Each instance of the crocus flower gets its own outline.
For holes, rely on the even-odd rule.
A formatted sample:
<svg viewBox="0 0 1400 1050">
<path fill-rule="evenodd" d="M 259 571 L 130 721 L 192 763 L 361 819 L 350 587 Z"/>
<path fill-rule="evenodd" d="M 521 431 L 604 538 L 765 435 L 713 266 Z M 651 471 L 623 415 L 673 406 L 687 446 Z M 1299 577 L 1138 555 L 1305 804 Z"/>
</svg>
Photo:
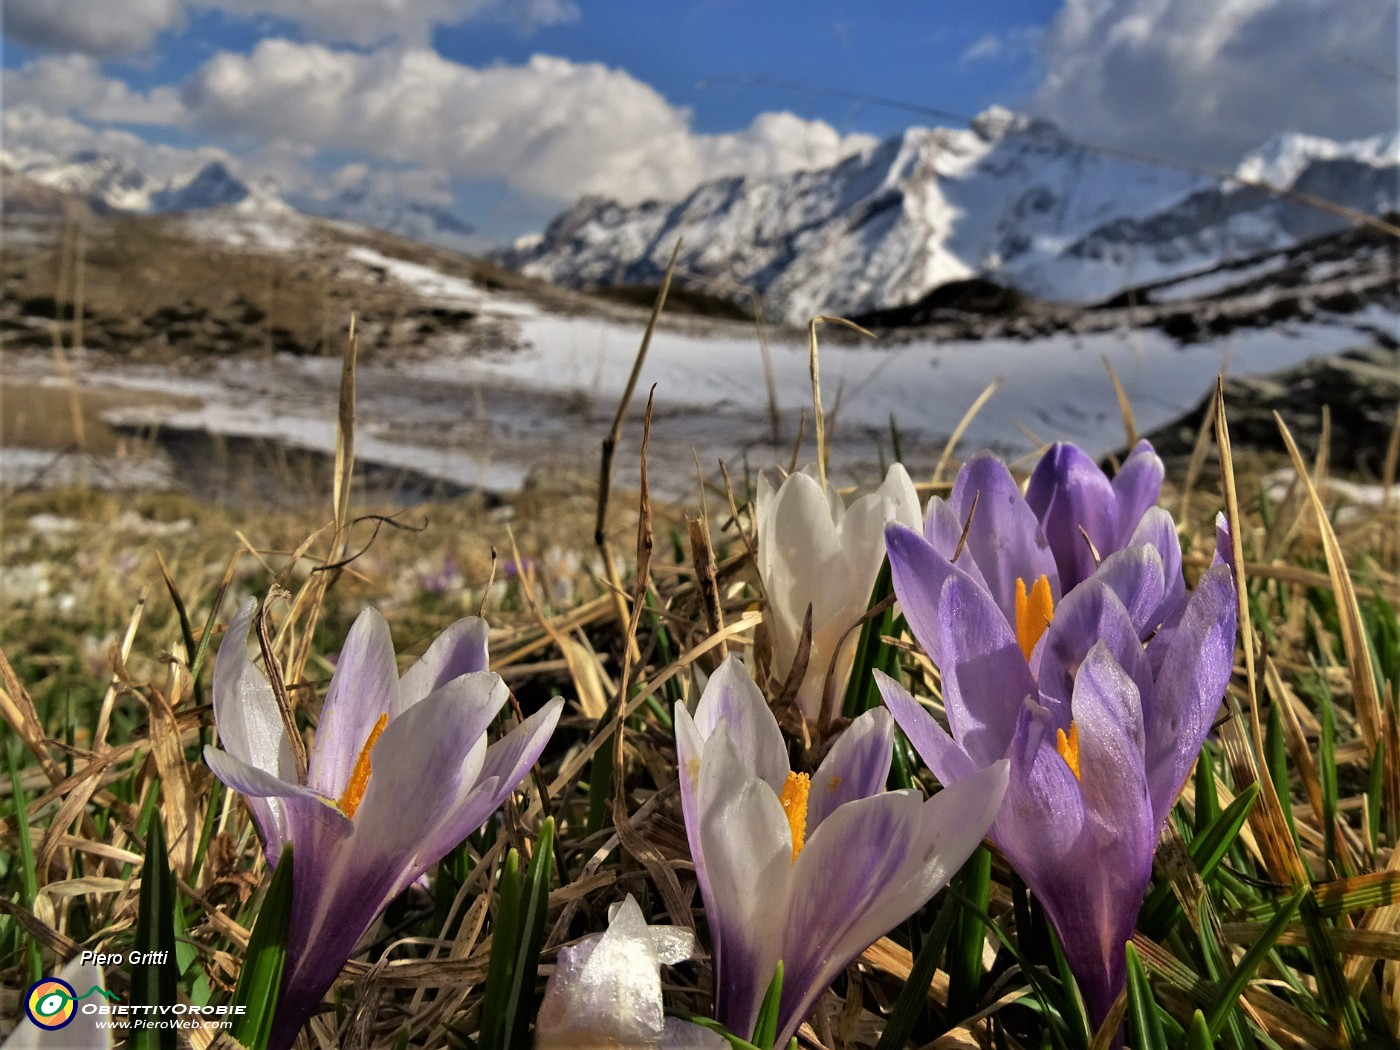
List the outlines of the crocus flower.
<svg viewBox="0 0 1400 1050">
<path fill-rule="evenodd" d="M 112 1045 L 112 1028 L 98 1028 L 99 1022 L 111 1022 L 112 1016 L 83 1012 L 78 1001 L 94 989 L 104 988 L 102 968 L 91 962 L 83 962 L 80 954 L 60 969 L 56 977 L 38 983 L 27 991 L 17 1026 L 5 1041 L 0 1050 L 108 1050 Z M 35 1024 L 28 1015 L 32 1009 L 42 1023 Z"/>
<path fill-rule="evenodd" d="M 837 653 L 841 638 L 865 613 L 885 555 L 883 532 L 886 522 L 899 521 L 912 525 L 919 521 L 919 501 L 911 480 L 901 464 L 892 465 L 878 490 L 858 498 L 847 508 L 834 488 L 819 481 L 814 467 L 788 476 L 777 489 L 760 475 L 756 502 L 758 570 L 769 602 L 769 627 L 774 644 L 776 672 L 785 677 L 796 656 L 807 607 L 812 606 L 811 652 L 796 699 L 805 717 L 815 721 L 822 716 L 824 685 L 835 659 L 831 693 L 836 699 L 843 695 L 849 678 L 858 638 L 853 631 Z"/>
<path fill-rule="evenodd" d="M 747 1039 L 780 959 L 784 965 L 778 1044 L 787 1041 L 829 985 L 859 953 L 922 906 L 947 882 L 981 841 L 1001 805 L 1007 777 L 1006 762 L 993 763 L 926 801 L 918 791 L 884 791 L 892 754 L 893 722 L 882 708 L 864 713 L 844 731 L 814 774 L 792 773 L 778 723 L 741 661 L 731 655 L 710 678 L 693 717 L 678 703 L 675 716 L 683 812 L 713 944 L 716 1018 L 731 1031 Z"/>
<path fill-rule="evenodd" d="M 1067 591 L 1093 573 L 1097 560 L 1126 545 L 1144 514 L 1157 503 L 1165 469 L 1149 442 L 1139 441 L 1110 482 L 1096 462 L 1074 444 L 1056 443 L 1040 460 L 1027 485 L 1026 501 L 1040 522 L 1057 562 L 1061 586 Z"/>
<path fill-rule="evenodd" d="M 612 905 L 608 930 L 560 949 L 555 971 L 548 981 L 536 1022 L 536 1050 L 725 1050 L 730 1044 L 714 1032 L 678 1019 L 664 1017 L 659 968 L 692 958 L 695 947 L 694 933 L 680 926 L 649 926 L 637 902 L 629 895 L 620 905 Z"/>
<path fill-rule="evenodd" d="M 501 677 L 487 671 L 487 625 L 477 617 L 458 621 L 435 640 L 421 659 L 400 678 L 387 624 L 375 610 L 365 610 L 352 626 L 329 686 L 310 757 L 306 784 L 299 783 L 291 746 L 268 680 L 247 656 L 247 637 L 256 604 L 250 600 L 237 613 L 217 653 L 212 703 L 223 750 L 205 748 L 205 761 L 222 781 L 245 796 L 270 862 L 276 863 L 286 843 L 293 845 L 293 897 L 281 998 L 270 1046 L 288 1048 L 362 937 L 388 902 L 485 822 L 526 775 L 550 737 L 563 704 L 558 697 L 489 749 L 485 732 L 509 697 Z"/>
<path fill-rule="evenodd" d="M 894 586 L 912 630 L 941 670 L 947 732 L 894 681 L 880 677 L 884 700 L 920 755 L 943 785 L 958 784 L 992 762 L 1010 759 L 1010 785 L 991 837 L 1041 901 L 1059 936 L 1095 1024 L 1101 1023 L 1125 981 L 1123 945 L 1131 935 L 1150 876 L 1155 841 L 1208 733 L 1231 674 L 1237 604 L 1231 572 L 1218 558 L 1189 597 L 1180 576 L 1180 548 L 1168 515 L 1154 508 L 1142 515 L 1127 544 L 1107 555 L 1088 578 L 1061 596 L 1050 548 L 1003 466 L 983 457 L 969 464 L 967 487 L 982 491 L 965 547 L 955 562 L 941 553 L 948 527 L 929 513 L 931 540 L 891 527 L 889 540 Z"/>
</svg>

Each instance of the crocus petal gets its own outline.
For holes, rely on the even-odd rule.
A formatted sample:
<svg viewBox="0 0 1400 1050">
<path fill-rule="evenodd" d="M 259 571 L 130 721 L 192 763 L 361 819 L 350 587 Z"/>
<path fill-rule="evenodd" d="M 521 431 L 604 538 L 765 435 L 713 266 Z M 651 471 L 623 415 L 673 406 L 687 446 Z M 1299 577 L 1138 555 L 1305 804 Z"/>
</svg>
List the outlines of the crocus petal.
<svg viewBox="0 0 1400 1050">
<path fill-rule="evenodd" d="M 1165 473 L 1164 465 L 1147 440 L 1140 440 L 1117 472 L 1111 484 L 1116 508 L 1118 534 L 1115 543 L 1124 544 L 1136 528 L 1145 513 L 1158 502 Z"/>
<path fill-rule="evenodd" d="M 1162 664 L 1170 671 L 1160 675 L 1156 691 L 1146 710 L 1147 772 L 1156 829 L 1161 828 L 1211 728 L 1232 673 L 1236 632 L 1237 596 L 1229 566 L 1217 565 L 1203 574 L 1170 641 Z"/>
<path fill-rule="evenodd" d="M 1100 564 L 1093 577 L 1094 581 L 1112 591 L 1122 603 L 1139 638 L 1145 636 L 1152 627 L 1166 594 L 1163 560 L 1158 550 L 1152 545 L 1128 546 L 1111 554 Z"/>
<path fill-rule="evenodd" d="M 990 835 L 1014 867 L 1033 888 L 1045 885 L 1076 861 L 1075 852 L 1083 834 L 1086 819 L 1079 782 L 1053 744 L 1054 731 L 1048 725 L 1050 714 L 1031 700 L 1024 706 L 1010 751 L 1010 775 L 1005 800 Z"/>
<path fill-rule="evenodd" d="M 924 528 L 924 536 L 936 551 L 949 560 L 957 551 L 965 526 L 945 500 L 939 497 L 932 497 L 929 502 Z M 986 587 L 986 582 L 974 559 L 959 556 L 957 567 L 978 583 Z M 934 589 L 935 596 L 938 591 Z"/>
<path fill-rule="evenodd" d="M 1139 639 L 1139 630 L 1131 615 L 1115 591 L 1095 577 L 1072 591 L 1061 604 L 1037 652 L 1037 678 L 1041 703 L 1050 710 L 1055 727 L 1068 730 L 1070 716 L 1070 702 L 1078 672 L 1091 647 L 1102 641 L 1119 664 L 1127 671 L 1141 694 L 1150 695 L 1153 689 L 1152 670 Z M 1145 555 L 1140 565 L 1151 565 L 1156 555 Z M 1138 548 L 1139 553 L 1150 549 Z"/>
<path fill-rule="evenodd" d="M 1017 579 L 1023 580 L 1028 590 L 1042 574 L 1048 578 L 1053 596 L 1058 598 L 1061 588 L 1055 557 L 1036 517 L 1004 463 L 987 452 L 972 457 L 958 472 L 948 504 L 960 521 L 971 520 L 963 556 L 975 562 L 994 600 L 1010 623 L 1015 623 Z"/>
<path fill-rule="evenodd" d="M 886 545 L 891 568 L 893 586 L 901 609 L 915 637 L 934 662 L 941 667 L 945 658 L 942 647 L 939 607 L 944 585 L 951 578 L 958 577 L 985 591 L 979 574 L 975 580 L 959 566 L 955 565 L 917 531 L 901 524 L 891 523 L 885 530 Z"/>
<path fill-rule="evenodd" d="M 943 786 L 950 786 L 970 776 L 978 767 L 928 712 L 898 683 L 877 669 L 874 673 L 885 704 L 917 753 Z"/>
<path fill-rule="evenodd" d="M 21 1013 L 17 1026 L 1 1046 L 0 1050 L 106 1050 L 112 1046 L 112 1028 L 98 1026 L 100 1022 L 110 1022 L 110 1016 L 84 1012 L 78 1004 L 72 1004 L 74 1011 L 72 1019 L 59 1030 L 42 1029 L 32 1023 L 25 1014 Z M 64 982 L 80 997 L 90 989 L 105 987 L 102 968 L 90 962 L 81 962 L 82 955 L 78 955 L 59 970 L 55 977 Z"/>
<path fill-rule="evenodd" d="M 291 743 L 286 733 L 271 687 L 263 674 L 247 657 L 248 636 L 257 604 L 252 598 L 245 601 L 229 625 L 215 660 L 213 702 L 219 740 L 229 753 L 282 779 L 295 780 L 296 772 Z"/>
<path fill-rule="evenodd" d="M 434 847 L 433 834 L 442 821 L 457 814 L 461 803 L 487 774 L 483 768 L 486 755 L 486 731 L 505 699 L 506 687 L 497 675 L 483 672 L 465 676 L 416 704 L 388 724 L 371 755 L 372 772 L 354 823 L 366 849 L 378 854 L 384 864 L 400 868 L 404 885 L 438 858 L 430 855 Z M 469 827 L 457 841 L 474 829 Z M 413 806 L 404 804 L 411 797 Z"/>
<path fill-rule="evenodd" d="M 1035 694 L 1035 683 L 1011 627 L 987 591 L 956 575 L 945 583 L 938 610 L 945 657 L 942 664 L 944 701 L 951 730 L 969 756 L 980 768 L 1006 755 L 1025 696 Z"/>
<path fill-rule="evenodd" d="M 1078 733 L 1081 780 L 1086 818 L 1085 835 L 1078 848 L 1093 855 L 1096 878 L 1087 879 L 1072 867 L 1061 872 L 1059 880 L 1042 889 L 1032 886 L 1045 902 L 1081 988 L 1093 1025 L 1101 1024 L 1125 980 L 1124 944 L 1131 936 L 1150 876 L 1156 834 L 1143 760 L 1143 720 L 1136 686 L 1102 643 L 1090 650 L 1078 677 L 1073 702 Z"/>
<path fill-rule="evenodd" d="M 698 826 L 688 828 L 693 856 L 706 867 L 710 890 L 704 902 L 714 948 L 716 1017 L 733 1032 L 750 1032 L 779 957 L 782 920 L 787 913 L 792 864 L 792 842 L 787 820 L 777 795 L 747 767 L 722 727 L 705 744 L 698 805 Z"/>
<path fill-rule="evenodd" d="M 915 791 L 886 792 L 845 804 L 815 831 L 796 863 L 783 950 L 785 977 L 777 1046 L 787 1041 L 837 975 L 863 950 L 916 911 L 954 875 L 983 838 L 1000 808 L 1008 777 L 1007 762 L 1000 761 L 925 802 Z"/>
<path fill-rule="evenodd" d="M 727 724 L 729 736 L 745 765 L 776 791 L 781 791 L 789 770 L 786 746 L 779 728 L 762 694 L 739 657 L 733 653 L 725 659 L 711 676 L 697 705 L 693 724 L 703 738 L 709 738 L 721 723 Z"/>
<path fill-rule="evenodd" d="M 399 687 L 394 650 L 388 626 L 378 611 L 367 608 L 357 617 L 345 641 L 328 689 L 309 762 L 308 784 L 326 796 L 337 798 L 344 792 L 369 734 L 381 715 L 392 715 Z"/>
<path fill-rule="evenodd" d="M 1149 633 L 1163 625 L 1174 626 L 1184 608 L 1186 592 L 1179 538 L 1171 515 L 1164 508 L 1152 507 L 1145 513 L 1127 542 L 1128 547 L 1150 545 L 1161 555 L 1164 590 L 1159 608 L 1149 619 L 1147 629 Z"/>
<path fill-rule="evenodd" d="M 842 733 L 811 778 L 806 827 L 808 836 L 840 805 L 881 792 L 885 785 L 892 760 L 894 723 L 888 711 L 878 708 L 861 714 Z"/>
<path fill-rule="evenodd" d="M 1095 559 L 1085 535 L 1102 558 L 1116 548 L 1117 518 L 1113 488 L 1101 469 L 1081 450 L 1072 444 L 1056 443 L 1040 460 L 1028 483 L 1026 501 L 1035 513 L 1052 548 L 1059 571 L 1062 592 L 1066 593 L 1094 573 Z"/>
<path fill-rule="evenodd" d="M 460 675 L 489 670 L 487 648 L 489 629 L 486 621 L 479 617 L 467 617 L 452 624 L 435 639 L 420 659 L 406 671 L 399 681 L 396 709 L 391 713 L 394 718 L 404 709 Z"/>
</svg>

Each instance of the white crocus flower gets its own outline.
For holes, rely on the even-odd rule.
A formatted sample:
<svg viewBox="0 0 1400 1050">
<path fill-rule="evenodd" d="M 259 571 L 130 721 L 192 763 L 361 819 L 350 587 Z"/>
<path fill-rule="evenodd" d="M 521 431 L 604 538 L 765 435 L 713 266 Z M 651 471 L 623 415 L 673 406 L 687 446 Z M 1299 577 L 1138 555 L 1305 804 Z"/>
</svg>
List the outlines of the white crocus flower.
<svg viewBox="0 0 1400 1050">
<path fill-rule="evenodd" d="M 796 657 L 807 606 L 812 606 L 811 652 L 796 699 L 806 719 L 820 720 L 828 669 L 836 662 L 831 679 L 831 701 L 835 714 L 848 683 L 858 638 L 856 630 L 840 640 L 865 613 L 885 555 L 884 526 L 894 520 L 917 528 L 921 517 L 917 493 L 902 464 L 892 465 L 879 489 L 858 498 L 847 508 L 833 486 L 819 481 L 814 466 L 788 476 L 776 490 L 764 476 L 759 478 L 757 498 L 758 568 L 769 603 L 769 627 L 775 650 L 774 673 L 780 680 L 786 676 Z"/>
<path fill-rule="evenodd" d="M 695 951 L 694 933 L 676 926 L 648 926 L 640 908 L 630 894 L 621 904 L 611 906 L 609 928 L 560 950 L 555 972 L 549 979 L 537 1018 L 535 1050 L 726 1050 L 728 1041 L 704 1028 L 664 1016 L 659 968 L 689 959 Z"/>
</svg>

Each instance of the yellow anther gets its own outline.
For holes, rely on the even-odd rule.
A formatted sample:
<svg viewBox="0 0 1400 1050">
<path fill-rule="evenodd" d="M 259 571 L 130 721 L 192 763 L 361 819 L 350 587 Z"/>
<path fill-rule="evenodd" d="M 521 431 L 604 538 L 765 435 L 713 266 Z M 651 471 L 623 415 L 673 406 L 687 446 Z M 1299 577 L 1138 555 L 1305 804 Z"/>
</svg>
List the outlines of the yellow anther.
<svg viewBox="0 0 1400 1050">
<path fill-rule="evenodd" d="M 1068 735 L 1062 728 L 1057 730 L 1056 748 L 1058 753 L 1065 761 L 1077 780 L 1081 779 L 1079 740 L 1077 725 L 1072 721 Z"/>
<path fill-rule="evenodd" d="M 371 762 L 371 752 L 388 723 L 388 714 L 381 714 L 377 720 L 359 754 L 345 790 L 338 800 L 337 805 L 347 817 L 353 817 L 364 797 L 372 771 Z"/>
<path fill-rule="evenodd" d="M 1050 624 L 1053 614 L 1053 600 L 1048 579 L 1044 574 L 1035 581 L 1028 596 L 1025 581 L 1021 578 L 1017 578 L 1016 593 L 1016 622 L 1017 638 L 1025 659 L 1029 661 L 1035 646 Z"/>
<path fill-rule="evenodd" d="M 792 858 L 794 863 L 805 844 L 805 839 L 810 783 L 808 774 L 790 772 L 779 797 L 791 831 L 792 845 Z"/>
</svg>

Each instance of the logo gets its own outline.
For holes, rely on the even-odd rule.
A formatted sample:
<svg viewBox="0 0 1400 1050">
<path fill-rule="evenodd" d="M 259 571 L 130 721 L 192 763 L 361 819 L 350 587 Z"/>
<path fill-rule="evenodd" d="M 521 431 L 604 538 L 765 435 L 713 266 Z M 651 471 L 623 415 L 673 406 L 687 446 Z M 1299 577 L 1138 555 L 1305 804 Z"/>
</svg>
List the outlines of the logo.
<svg viewBox="0 0 1400 1050">
<path fill-rule="evenodd" d="M 48 978 L 32 985 L 27 992 L 24 1002 L 24 1012 L 33 1025 L 41 1029 L 51 1031 L 64 1028 L 72 1021 L 77 1011 L 77 1002 L 95 994 L 114 1002 L 118 997 L 100 986 L 93 986 L 81 995 L 76 994 L 72 986 L 60 978 Z M 84 1008 L 89 1012 L 93 1008 Z"/>
<path fill-rule="evenodd" d="M 75 1017 L 77 997 L 71 985 L 59 978 L 49 978 L 33 984 L 26 995 L 24 1006 L 27 1017 L 38 1028 L 46 1030 L 58 1030 L 68 1025 Z"/>
</svg>

